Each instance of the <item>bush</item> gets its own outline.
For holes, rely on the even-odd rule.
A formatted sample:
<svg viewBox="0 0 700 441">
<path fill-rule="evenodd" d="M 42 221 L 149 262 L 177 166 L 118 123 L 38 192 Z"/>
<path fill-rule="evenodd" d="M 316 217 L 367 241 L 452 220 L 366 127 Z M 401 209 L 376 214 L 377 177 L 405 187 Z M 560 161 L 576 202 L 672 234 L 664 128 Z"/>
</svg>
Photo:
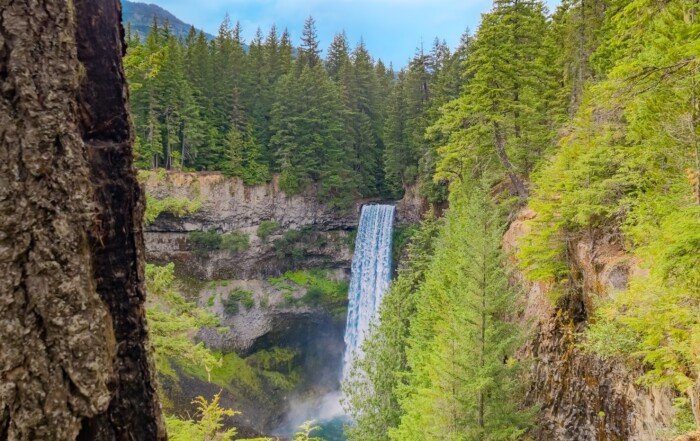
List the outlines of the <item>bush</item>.
<svg viewBox="0 0 700 441">
<path fill-rule="evenodd" d="M 229 251 L 233 253 L 237 253 L 245 251 L 249 248 L 249 238 L 247 234 L 236 231 L 222 235 L 220 249 Z"/>
<path fill-rule="evenodd" d="M 217 232 L 213 230 L 207 231 L 194 231 L 189 234 L 189 238 L 195 247 L 195 251 L 211 251 L 219 249 L 221 242 L 221 236 Z"/>
<path fill-rule="evenodd" d="M 266 241 L 269 237 L 271 235 L 278 231 L 280 227 L 279 223 L 275 221 L 271 220 L 262 221 L 257 230 L 257 235 L 262 241 Z"/>
<path fill-rule="evenodd" d="M 249 238 L 247 234 L 237 231 L 221 234 L 212 229 L 208 231 L 196 231 L 189 234 L 190 241 L 193 243 L 194 252 L 199 253 L 204 253 L 217 250 L 225 250 L 234 253 L 238 253 L 247 250 L 249 246 Z"/>
<path fill-rule="evenodd" d="M 237 288 L 230 292 L 227 298 L 222 301 L 225 312 L 230 315 L 234 315 L 239 313 L 241 304 L 247 310 L 253 308 L 255 304 L 253 297 L 253 293 L 249 291 L 239 288 Z"/>
<path fill-rule="evenodd" d="M 315 306 L 319 305 L 323 300 L 326 293 L 323 289 L 318 286 L 312 286 L 308 288 L 308 289 L 302 300 L 304 304 Z"/>
<path fill-rule="evenodd" d="M 289 261 L 292 267 L 296 267 L 299 263 L 309 255 L 309 250 L 314 248 L 323 246 L 327 244 L 325 237 L 319 234 L 309 227 L 306 227 L 301 230 L 292 229 L 285 232 L 282 238 L 277 239 L 273 242 L 277 259 Z"/>
<path fill-rule="evenodd" d="M 313 306 L 322 306 L 343 316 L 347 300 L 348 282 L 337 282 L 329 278 L 327 272 L 322 270 L 308 270 L 306 271 L 288 271 L 282 277 L 269 279 L 270 283 L 285 291 L 283 295 L 287 303 L 291 305 L 302 304 Z M 302 298 L 298 299 L 294 298 L 293 291 L 299 291 L 294 287 L 305 288 L 306 292 Z"/>
</svg>

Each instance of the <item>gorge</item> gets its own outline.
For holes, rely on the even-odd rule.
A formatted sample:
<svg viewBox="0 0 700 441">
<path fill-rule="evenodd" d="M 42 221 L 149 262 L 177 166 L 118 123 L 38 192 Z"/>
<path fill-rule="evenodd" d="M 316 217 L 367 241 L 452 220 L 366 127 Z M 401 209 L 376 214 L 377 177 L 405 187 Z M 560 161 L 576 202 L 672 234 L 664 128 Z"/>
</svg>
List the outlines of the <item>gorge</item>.
<svg viewBox="0 0 700 441">
<path fill-rule="evenodd" d="M 227 377 L 232 384 L 218 385 L 180 369 L 178 375 L 163 378 L 163 384 L 176 409 L 185 411 L 193 398 L 223 386 L 222 403 L 243 413 L 233 421 L 242 434 L 254 435 L 291 432 L 307 419 L 324 419 L 318 406 L 333 407 L 333 411 L 324 410 L 328 417 L 340 414 L 339 394 L 341 375 L 352 353 L 345 346 L 358 347 L 392 274 L 392 253 L 400 252 L 392 247 L 392 228 L 395 212 L 398 231 L 411 227 L 427 208 L 425 201 L 415 196 L 415 190 L 409 188 L 405 197 L 394 205 L 376 205 L 376 201 L 362 199 L 346 210 L 331 210 L 316 200 L 313 189 L 300 195 L 289 197 L 279 189 L 275 180 L 270 184 L 251 187 L 216 173 L 163 173 L 141 172 L 151 205 L 164 207 L 145 228 L 147 261 L 157 265 L 174 264 L 174 272 L 187 299 L 217 316 L 224 329 L 204 326 L 197 331 L 196 339 L 220 354 L 233 354 L 251 360 L 270 350 L 291 350 L 293 369 L 302 374 L 291 389 L 263 388 L 269 397 L 261 400 L 240 378 Z M 215 238 L 234 233 L 246 236 L 247 245 L 239 249 L 201 248 L 196 235 L 208 232 Z M 231 293 L 250 293 L 250 306 L 227 307 Z M 178 211 L 184 201 L 189 201 L 196 210 Z M 351 314 L 347 319 L 351 333 L 345 333 L 349 291 Z M 328 286 L 341 289 L 328 295 Z M 330 394 L 332 403 L 322 401 Z"/>
</svg>

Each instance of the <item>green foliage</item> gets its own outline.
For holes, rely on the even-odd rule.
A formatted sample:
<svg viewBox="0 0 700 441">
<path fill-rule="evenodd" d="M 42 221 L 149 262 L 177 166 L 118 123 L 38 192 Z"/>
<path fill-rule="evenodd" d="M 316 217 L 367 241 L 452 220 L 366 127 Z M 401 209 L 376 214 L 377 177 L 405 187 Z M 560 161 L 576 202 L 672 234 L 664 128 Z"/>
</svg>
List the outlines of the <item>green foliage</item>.
<svg viewBox="0 0 700 441">
<path fill-rule="evenodd" d="M 202 203 L 200 199 L 192 199 L 172 197 L 167 197 L 163 199 L 157 199 L 147 194 L 146 210 L 144 214 L 144 221 L 147 225 L 152 223 L 164 212 L 170 213 L 177 217 L 181 217 L 190 214 L 194 213 L 201 209 Z"/>
<path fill-rule="evenodd" d="M 514 354 L 520 343 L 518 326 L 504 319 L 515 313 L 515 293 L 509 286 L 500 245 L 504 225 L 498 207 L 494 206 L 483 183 L 477 183 L 470 188 L 454 188 L 444 226 L 435 246 L 436 250 L 416 300 L 416 317 L 412 320 L 406 353 L 409 370 L 406 384 L 399 385 L 400 401 L 403 412 L 399 426 L 389 431 L 389 439 L 433 439 L 440 436 L 449 439 L 515 439 L 527 431 L 533 415 L 522 407 L 525 385 Z"/>
<path fill-rule="evenodd" d="M 147 315 L 151 340 L 154 346 L 158 371 L 163 374 L 171 376 L 175 375 L 170 363 L 188 364 L 207 370 L 220 365 L 220 359 L 201 343 L 194 344 L 190 336 L 192 330 L 204 326 L 214 327 L 218 326 L 218 321 L 215 317 L 204 310 L 199 308 L 193 303 L 188 302 L 177 292 L 177 285 L 174 274 L 174 264 L 170 263 L 166 266 L 146 265 L 146 289 L 148 293 Z"/>
<path fill-rule="evenodd" d="M 323 441 L 319 438 L 311 437 L 311 434 L 319 429 L 319 427 L 315 425 L 313 421 L 307 421 L 299 427 L 299 430 L 295 434 L 292 441 Z"/>
<path fill-rule="evenodd" d="M 137 167 L 144 169 L 217 170 L 251 185 L 269 181 L 274 173 L 280 173 L 279 186 L 291 195 L 315 186 L 317 196 L 334 208 L 348 209 L 355 197 L 400 196 L 405 186 L 421 180 L 421 192 L 435 203 L 446 198 L 445 184 L 431 182 L 436 162 L 436 140 L 426 140 L 423 131 L 437 119 L 437 109 L 458 95 L 462 88 L 460 67 L 465 61 L 471 39 L 467 35 L 453 54 L 444 42 L 436 41 L 429 53 L 418 52 L 406 68 L 397 74 L 380 60 L 375 61 L 362 41 L 351 49 L 346 37 L 340 34 L 333 40 L 325 62 L 321 62 L 314 20 L 307 21 L 303 45 L 295 58 L 288 31 L 279 36 L 274 25 L 265 39 L 260 31 L 246 46 L 239 23 L 233 26 L 226 17 L 212 43 L 193 29 L 185 39 L 177 39 L 166 24 L 155 23 L 144 40 L 133 34 L 128 35 L 128 50 L 124 62 L 131 95 L 131 110 L 135 128 L 135 153 Z"/>
<path fill-rule="evenodd" d="M 327 245 L 327 237 L 310 227 L 306 227 L 300 230 L 293 229 L 286 231 L 282 237 L 274 240 L 273 243 L 275 250 L 276 257 L 287 262 L 294 268 L 301 264 L 306 257 L 315 249 Z"/>
<path fill-rule="evenodd" d="M 297 368 L 295 364 L 298 353 L 292 349 L 275 347 L 270 350 L 261 350 L 250 356 L 246 360 L 248 364 L 260 370 L 261 374 L 268 384 L 277 389 L 288 391 L 294 389 L 298 384 L 300 380 L 300 376 Z"/>
<path fill-rule="evenodd" d="M 418 231 L 419 227 L 415 225 L 398 225 L 394 227 L 392 241 L 392 262 L 398 262 L 411 239 Z"/>
<path fill-rule="evenodd" d="M 255 304 L 253 297 L 253 293 L 249 291 L 240 288 L 236 288 L 228 294 L 228 295 L 223 301 L 224 311 L 231 316 L 239 313 L 241 304 L 246 310 L 253 308 Z"/>
<path fill-rule="evenodd" d="M 205 253 L 218 250 L 223 250 L 234 254 L 242 252 L 249 248 L 249 236 L 245 233 L 237 231 L 221 234 L 214 230 L 196 231 L 189 233 L 189 238 L 196 253 Z"/>
<path fill-rule="evenodd" d="M 553 140 L 552 122 L 557 116 L 553 114 L 557 107 L 551 105 L 555 76 L 545 58 L 554 51 L 548 45 L 548 28 L 544 4 L 540 1 L 495 0 L 493 9 L 484 15 L 469 53 L 465 74 L 470 78 L 460 97 L 442 107 L 440 120 L 428 130 L 430 137 L 442 138 L 436 178 L 452 181 L 459 180 L 466 173 L 494 171 L 509 179 L 515 193 L 524 200 L 528 193 L 522 178 L 530 173 L 536 162 Z"/>
<path fill-rule="evenodd" d="M 535 174 L 532 207 L 537 213 L 521 246 L 520 258 L 531 279 L 552 281 L 565 288 L 569 275 L 567 256 L 569 244 L 597 232 L 617 231 L 623 234 L 625 247 L 643 271 L 632 271 L 628 288 L 614 295 L 598 307 L 587 335 L 586 347 L 604 357 L 618 357 L 645 366 L 642 384 L 671 386 L 696 399 L 700 366 L 697 343 L 700 330 L 698 287 L 700 283 L 700 211 L 698 207 L 698 141 L 700 137 L 697 110 L 700 94 L 698 47 L 700 24 L 692 16 L 697 7 L 692 1 L 681 0 L 660 4 L 634 0 L 609 9 L 592 60 L 601 76 L 582 93 L 581 104 L 555 156 Z"/>
<path fill-rule="evenodd" d="M 286 296 L 288 303 L 299 303 L 311 306 L 322 306 L 340 317 L 344 315 L 347 304 L 348 283 L 331 280 L 327 271 L 321 270 L 305 270 L 303 271 L 288 271 L 281 277 L 269 279 L 269 282 L 279 288 L 287 291 Z M 293 293 L 301 289 L 305 289 L 305 294 L 298 300 L 294 298 Z"/>
<path fill-rule="evenodd" d="M 241 178 L 245 184 L 250 185 L 262 184 L 270 180 L 270 175 L 268 166 L 260 161 L 261 149 L 255 140 L 252 131 L 252 127 L 248 125 L 246 131 L 242 133 L 236 128 L 232 127 L 227 136 L 225 141 L 227 149 L 228 162 L 221 166 L 222 170 L 226 176 L 236 176 Z"/>
<path fill-rule="evenodd" d="M 170 416 L 166 417 L 166 426 L 168 431 L 169 439 L 175 441 L 190 441 L 194 440 L 213 441 L 233 441 L 237 432 L 235 428 L 228 429 L 224 429 L 224 418 L 234 416 L 241 413 L 220 406 L 220 393 L 213 396 L 211 403 L 203 397 L 199 396 L 191 403 L 196 406 L 198 420 L 183 420 Z"/>
<path fill-rule="evenodd" d="M 221 237 L 220 249 L 228 251 L 232 253 L 237 253 L 245 251 L 249 248 L 249 237 L 246 233 L 235 231 L 223 234 Z"/>
<path fill-rule="evenodd" d="M 257 235 L 262 241 L 266 241 L 271 235 L 276 233 L 280 228 L 280 226 L 278 222 L 271 220 L 264 220 L 259 224 L 257 231 Z"/>
<path fill-rule="evenodd" d="M 196 250 L 202 252 L 218 250 L 221 245 L 222 239 L 220 234 L 214 230 L 209 230 L 207 231 L 194 231 L 189 234 L 189 238 Z"/>
<path fill-rule="evenodd" d="M 382 159 L 384 150 L 385 101 L 394 80 L 394 74 L 379 61 L 375 63 L 363 43 L 350 52 L 346 39 L 339 37 L 329 51 L 332 59 L 323 64 L 313 19 L 307 21 L 303 44 L 295 58 L 288 31 L 279 36 L 274 25 L 265 39 L 260 31 L 245 47 L 240 24 L 233 26 L 226 17 L 213 41 L 209 43 L 205 35 L 193 30 L 181 41 L 165 25 L 155 23 L 143 41 L 134 34 L 128 35 L 128 50 L 124 61 L 130 90 L 136 137 L 136 164 L 143 169 L 175 169 L 218 170 L 251 185 L 270 181 L 273 172 L 280 173 L 280 186 L 291 195 L 315 184 L 319 197 L 334 207 L 347 208 L 355 196 L 375 196 L 385 193 Z M 418 128 L 412 136 L 418 138 Z"/>
</svg>

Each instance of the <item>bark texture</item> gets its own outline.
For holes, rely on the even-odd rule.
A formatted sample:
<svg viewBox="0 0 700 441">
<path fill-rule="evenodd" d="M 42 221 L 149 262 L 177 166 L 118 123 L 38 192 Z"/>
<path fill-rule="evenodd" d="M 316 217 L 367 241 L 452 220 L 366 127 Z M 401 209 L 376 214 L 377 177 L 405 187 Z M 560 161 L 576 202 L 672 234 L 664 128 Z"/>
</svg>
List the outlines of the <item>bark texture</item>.
<svg viewBox="0 0 700 441">
<path fill-rule="evenodd" d="M 131 130 L 126 109 L 126 93 L 121 62 L 123 39 L 118 0 L 0 0 L 0 276 L 0 440 L 165 440 L 148 346 L 144 311 L 142 215 L 143 201 L 131 162 Z"/>
</svg>

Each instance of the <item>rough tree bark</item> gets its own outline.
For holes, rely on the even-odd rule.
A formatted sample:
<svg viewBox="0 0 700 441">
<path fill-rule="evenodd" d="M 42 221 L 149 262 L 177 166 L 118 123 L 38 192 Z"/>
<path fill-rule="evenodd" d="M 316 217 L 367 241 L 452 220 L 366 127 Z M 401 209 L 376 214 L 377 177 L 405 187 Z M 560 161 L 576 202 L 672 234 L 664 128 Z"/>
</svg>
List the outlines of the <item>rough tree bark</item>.
<svg viewBox="0 0 700 441">
<path fill-rule="evenodd" d="M 118 0 L 0 0 L 0 440 L 165 440 L 146 331 L 144 306 L 142 217 L 143 199 L 132 164 L 131 129 L 126 108 L 126 91 L 122 67 L 123 37 Z"/>
</svg>

